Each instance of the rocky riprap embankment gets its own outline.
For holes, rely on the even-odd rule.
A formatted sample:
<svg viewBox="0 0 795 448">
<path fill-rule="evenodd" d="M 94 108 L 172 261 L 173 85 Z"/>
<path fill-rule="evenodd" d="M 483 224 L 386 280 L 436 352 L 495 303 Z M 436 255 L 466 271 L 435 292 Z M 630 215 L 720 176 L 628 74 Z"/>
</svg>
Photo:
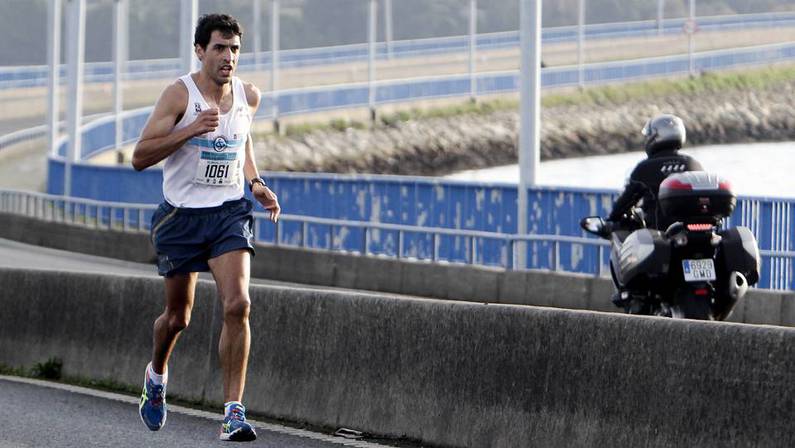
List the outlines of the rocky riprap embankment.
<svg viewBox="0 0 795 448">
<path fill-rule="evenodd" d="M 519 113 L 515 111 L 500 111 L 489 114 L 469 114 L 443 118 L 429 118 L 379 126 L 372 130 L 350 129 L 344 131 L 318 130 L 293 138 L 270 135 L 256 143 L 257 155 L 263 169 L 293 171 L 425 175 L 440 175 L 462 170 L 516 163 Z M 795 81 L 760 91 L 736 91 L 704 93 L 694 96 L 679 94 L 668 97 L 632 101 L 622 104 L 595 104 L 544 108 L 542 117 L 541 158 L 546 159 L 617 153 L 642 149 L 640 130 L 648 117 L 661 112 L 676 113 L 684 119 L 688 132 L 688 145 L 791 140 L 795 139 Z"/>
</svg>

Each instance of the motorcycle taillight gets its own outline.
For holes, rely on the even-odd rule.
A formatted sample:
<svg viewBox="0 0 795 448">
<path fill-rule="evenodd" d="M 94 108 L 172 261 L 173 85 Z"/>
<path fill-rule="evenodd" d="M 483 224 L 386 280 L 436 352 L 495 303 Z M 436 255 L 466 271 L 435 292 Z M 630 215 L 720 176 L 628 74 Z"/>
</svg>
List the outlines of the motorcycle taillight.
<svg viewBox="0 0 795 448">
<path fill-rule="evenodd" d="M 691 224 L 687 224 L 687 229 L 690 231 L 707 231 L 712 230 L 713 226 L 712 224 L 708 223 L 693 223 Z"/>
</svg>

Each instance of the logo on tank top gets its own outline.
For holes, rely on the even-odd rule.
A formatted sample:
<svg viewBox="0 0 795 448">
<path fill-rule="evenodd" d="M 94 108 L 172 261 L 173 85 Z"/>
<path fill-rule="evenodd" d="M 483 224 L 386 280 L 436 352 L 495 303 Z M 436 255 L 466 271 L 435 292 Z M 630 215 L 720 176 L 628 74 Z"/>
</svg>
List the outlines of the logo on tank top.
<svg viewBox="0 0 795 448">
<path fill-rule="evenodd" d="M 221 136 L 218 136 L 213 142 L 213 149 L 217 152 L 223 152 L 226 148 L 228 146 L 227 142 L 225 138 Z"/>
<path fill-rule="evenodd" d="M 201 107 L 200 103 L 196 102 L 195 104 L 194 102 L 194 110 L 196 114 L 200 113 L 201 111 Z"/>
</svg>

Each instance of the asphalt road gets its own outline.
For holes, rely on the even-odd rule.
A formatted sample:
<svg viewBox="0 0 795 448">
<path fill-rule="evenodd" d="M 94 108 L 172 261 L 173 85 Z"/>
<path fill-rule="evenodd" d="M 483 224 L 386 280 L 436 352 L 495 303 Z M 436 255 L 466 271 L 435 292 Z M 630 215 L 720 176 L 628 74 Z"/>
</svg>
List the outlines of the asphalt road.
<svg viewBox="0 0 795 448">
<path fill-rule="evenodd" d="M 138 414 L 138 401 L 136 397 L 109 393 L 60 384 L 0 376 L 0 418 L 4 423 L 0 428 L 0 448 L 37 447 L 105 447 L 122 448 L 161 447 L 207 447 L 230 446 L 218 439 L 222 414 L 196 410 L 170 405 L 166 426 L 158 432 L 151 432 L 143 425 Z M 257 430 L 258 439 L 243 446 L 282 448 L 337 448 L 341 446 L 353 446 L 363 448 L 377 448 L 385 446 L 360 440 L 351 440 L 340 437 L 251 420 Z"/>
</svg>

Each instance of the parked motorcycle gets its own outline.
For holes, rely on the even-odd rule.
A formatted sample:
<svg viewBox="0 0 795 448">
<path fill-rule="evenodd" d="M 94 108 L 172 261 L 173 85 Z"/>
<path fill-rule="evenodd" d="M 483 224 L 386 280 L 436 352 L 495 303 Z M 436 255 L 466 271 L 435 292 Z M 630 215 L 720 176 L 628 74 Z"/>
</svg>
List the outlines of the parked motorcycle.
<svg viewBox="0 0 795 448">
<path fill-rule="evenodd" d="M 730 315 L 735 305 L 759 279 L 761 261 L 756 239 L 749 229 L 742 226 L 722 228 L 723 220 L 731 215 L 736 205 L 736 197 L 729 183 L 717 175 L 700 171 L 671 174 L 660 186 L 658 200 L 661 222 L 672 223 L 663 231 L 646 228 L 641 217 L 633 213 L 618 222 L 611 222 L 595 216 L 584 218 L 579 225 L 586 231 L 611 241 L 610 272 L 617 291 L 614 302 L 628 313 L 705 320 L 724 320 Z"/>
</svg>

